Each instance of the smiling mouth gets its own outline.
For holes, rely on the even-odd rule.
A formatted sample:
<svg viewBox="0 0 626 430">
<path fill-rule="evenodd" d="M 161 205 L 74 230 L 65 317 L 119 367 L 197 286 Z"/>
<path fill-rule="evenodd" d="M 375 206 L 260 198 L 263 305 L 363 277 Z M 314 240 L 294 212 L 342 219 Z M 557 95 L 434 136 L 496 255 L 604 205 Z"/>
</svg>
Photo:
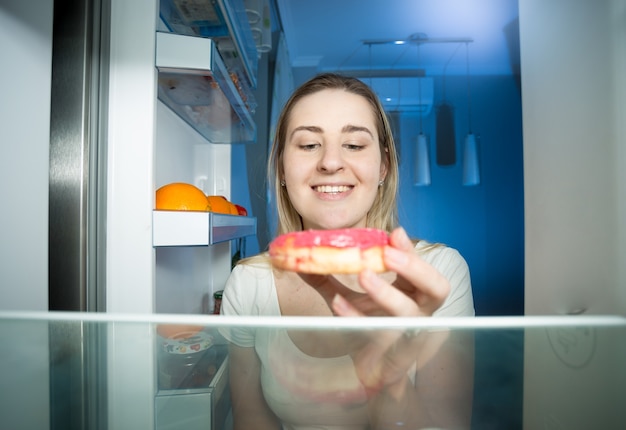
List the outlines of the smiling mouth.
<svg viewBox="0 0 626 430">
<path fill-rule="evenodd" d="M 336 194 L 344 192 L 349 191 L 352 187 L 344 185 L 330 186 L 332 185 L 323 185 L 321 186 L 317 186 L 312 188 L 317 192 L 321 193 Z"/>
</svg>

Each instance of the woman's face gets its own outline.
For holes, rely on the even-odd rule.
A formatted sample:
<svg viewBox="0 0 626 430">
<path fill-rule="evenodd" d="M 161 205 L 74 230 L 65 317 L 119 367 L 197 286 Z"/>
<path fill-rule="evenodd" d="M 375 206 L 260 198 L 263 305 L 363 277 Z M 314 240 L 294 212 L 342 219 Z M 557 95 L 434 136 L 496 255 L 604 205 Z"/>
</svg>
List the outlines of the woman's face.
<svg viewBox="0 0 626 430">
<path fill-rule="evenodd" d="M 328 89 L 304 97 L 293 107 L 288 124 L 283 158 L 284 178 L 290 200 L 302 219 L 304 229 L 327 229 L 365 227 L 367 215 L 375 199 L 380 181 L 385 177 L 386 169 L 382 159 L 374 116 L 369 103 L 363 97 L 342 90 Z"/>
</svg>

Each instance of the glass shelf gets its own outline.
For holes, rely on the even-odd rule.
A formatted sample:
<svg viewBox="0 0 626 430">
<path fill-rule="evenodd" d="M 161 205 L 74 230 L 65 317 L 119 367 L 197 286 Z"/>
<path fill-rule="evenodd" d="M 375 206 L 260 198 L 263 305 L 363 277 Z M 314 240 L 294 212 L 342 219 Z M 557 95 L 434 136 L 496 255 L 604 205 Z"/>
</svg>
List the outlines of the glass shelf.
<svg viewBox="0 0 626 430">
<path fill-rule="evenodd" d="M 247 16 L 243 0 L 160 0 L 160 16 L 166 26 L 171 32 L 183 35 L 208 37 L 216 41 L 218 49 L 230 72 L 237 73 L 243 72 L 241 77 L 248 81 L 252 88 L 256 88 L 258 68 L 258 53 L 250 25 Z"/>
<path fill-rule="evenodd" d="M 544 317 L 408 318 L 362 318 L 304 317 L 237 317 L 210 315 L 136 315 L 66 312 L 0 312 L 0 341 L 5 347 L 0 350 L 0 412 L 4 428 L 106 428 L 85 423 L 105 423 L 111 429 L 142 428 L 191 428 L 187 423 L 213 420 L 206 414 L 216 411 L 208 394 L 224 393 L 221 398 L 228 403 L 227 387 L 227 370 L 220 358 L 226 355 L 217 351 L 209 366 L 214 365 L 217 371 L 207 386 L 169 390 L 158 389 L 160 334 L 165 326 L 191 327 L 226 338 L 243 330 L 265 339 L 284 338 L 301 330 L 312 339 L 323 339 L 327 335 L 345 337 L 356 353 L 372 346 L 375 353 L 367 363 L 372 375 L 385 363 L 399 348 L 416 363 L 416 387 L 424 386 L 423 395 L 415 405 L 432 404 L 451 407 L 461 400 L 459 388 L 465 380 L 473 386 L 464 390 L 470 400 L 472 429 L 562 428 L 567 429 L 626 429 L 626 318 L 606 316 Z M 293 416 L 320 406 L 318 394 L 331 392 L 350 382 L 359 354 L 353 353 L 344 360 L 303 358 L 302 351 L 286 348 L 270 349 L 266 352 L 269 364 L 267 372 L 302 399 L 312 403 L 307 409 L 294 409 Z M 338 413 L 348 416 L 359 406 L 356 398 L 332 397 L 339 404 Z M 401 420 L 410 407 L 398 409 L 389 401 L 376 414 Z M 439 378 L 425 379 L 422 375 L 441 368 L 455 373 L 438 385 Z M 215 424 L 201 428 L 221 430 L 229 427 Z M 319 366 L 321 360 L 330 363 L 328 367 Z M 130 278 L 128 288 L 134 287 Z"/>
<path fill-rule="evenodd" d="M 226 241 L 256 234 L 257 221 L 255 217 L 221 214 L 210 212 L 176 211 L 153 210 L 153 247 L 183 246 L 207 246 Z"/>
<path fill-rule="evenodd" d="M 169 33 L 156 32 L 156 65 L 158 72 L 158 97 L 193 128 L 211 143 L 252 143 L 256 141 L 256 126 L 251 113 L 257 106 L 252 94 L 235 73 L 229 73 L 217 50 L 215 41 L 209 38 L 186 36 Z"/>
</svg>

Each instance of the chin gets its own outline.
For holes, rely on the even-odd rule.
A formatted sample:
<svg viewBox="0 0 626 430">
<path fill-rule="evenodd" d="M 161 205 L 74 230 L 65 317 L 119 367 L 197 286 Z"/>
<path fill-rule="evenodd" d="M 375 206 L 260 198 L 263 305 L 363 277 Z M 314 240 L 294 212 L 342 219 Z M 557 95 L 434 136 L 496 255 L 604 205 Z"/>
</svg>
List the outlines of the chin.
<svg viewBox="0 0 626 430">
<path fill-rule="evenodd" d="M 306 229 L 333 230 L 338 229 L 354 228 L 361 227 L 365 227 L 364 223 L 351 222 L 347 221 L 343 222 L 335 220 L 332 221 L 316 223 L 309 224 L 309 225 Z"/>
</svg>

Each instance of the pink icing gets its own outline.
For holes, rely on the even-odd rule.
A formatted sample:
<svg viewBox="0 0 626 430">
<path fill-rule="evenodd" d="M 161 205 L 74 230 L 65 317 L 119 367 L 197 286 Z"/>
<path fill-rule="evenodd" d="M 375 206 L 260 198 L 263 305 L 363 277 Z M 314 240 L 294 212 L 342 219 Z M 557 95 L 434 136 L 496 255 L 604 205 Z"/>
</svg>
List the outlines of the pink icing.
<svg viewBox="0 0 626 430">
<path fill-rule="evenodd" d="M 388 234 L 382 230 L 370 228 L 353 228 L 351 229 L 323 230 L 310 230 L 287 233 L 276 238 L 270 245 L 270 252 L 273 247 L 282 247 L 287 243 L 292 246 L 301 247 L 325 246 L 341 248 L 350 247 L 357 247 L 363 249 L 369 248 L 375 246 L 384 246 L 388 244 Z"/>
</svg>

